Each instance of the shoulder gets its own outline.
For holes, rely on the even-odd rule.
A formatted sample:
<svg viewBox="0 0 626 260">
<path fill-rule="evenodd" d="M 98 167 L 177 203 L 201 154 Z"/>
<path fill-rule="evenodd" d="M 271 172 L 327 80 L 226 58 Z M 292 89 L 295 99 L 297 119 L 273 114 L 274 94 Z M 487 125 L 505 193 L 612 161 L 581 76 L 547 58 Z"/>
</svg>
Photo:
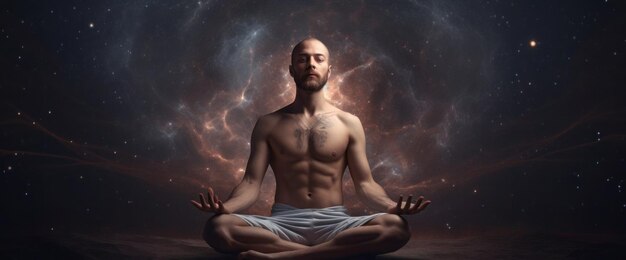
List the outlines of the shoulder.
<svg viewBox="0 0 626 260">
<path fill-rule="evenodd" d="M 359 118 L 355 115 L 345 111 L 339 110 L 337 114 L 338 118 L 350 129 L 357 129 L 362 128 L 362 124 Z"/>
<path fill-rule="evenodd" d="M 268 114 L 260 116 L 257 120 L 255 127 L 256 132 L 257 131 L 266 132 L 271 130 L 276 123 L 280 120 L 280 114 L 275 113 L 277 112 L 273 112 Z"/>
<path fill-rule="evenodd" d="M 268 132 L 272 131 L 275 127 L 285 120 L 289 118 L 289 106 L 286 106 L 267 114 L 258 117 L 255 127 L 255 129 L 258 129 L 259 131 Z"/>
<path fill-rule="evenodd" d="M 350 142 L 360 142 L 360 140 L 364 140 L 365 136 L 364 130 L 361 122 L 359 118 L 355 115 L 344 111 L 338 112 L 338 117 L 343 123 L 347 129 L 350 140 Z"/>
</svg>

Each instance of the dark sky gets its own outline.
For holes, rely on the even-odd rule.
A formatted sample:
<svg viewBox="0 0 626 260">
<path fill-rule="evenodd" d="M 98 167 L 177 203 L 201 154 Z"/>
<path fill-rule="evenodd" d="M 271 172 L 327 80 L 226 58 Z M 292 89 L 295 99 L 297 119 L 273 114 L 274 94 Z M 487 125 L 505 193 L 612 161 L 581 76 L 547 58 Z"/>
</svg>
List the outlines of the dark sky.
<svg viewBox="0 0 626 260">
<path fill-rule="evenodd" d="M 333 73 L 324 92 L 335 105 L 360 117 L 365 127 L 369 161 L 375 178 L 392 197 L 422 194 L 434 202 L 425 212 L 408 218 L 415 230 L 440 234 L 472 234 L 485 231 L 516 230 L 556 232 L 619 233 L 626 231 L 626 160 L 626 65 L 626 8 L 618 1 L 586 1 L 108 1 L 9 1 L 0 8 L 0 191 L 0 228 L 5 234 L 71 232 L 135 232 L 197 236 L 207 216 L 193 208 L 188 201 L 211 185 L 225 198 L 242 176 L 249 151 L 249 137 L 256 119 L 293 101 L 295 90 L 287 69 L 292 46 L 306 36 L 322 39 L 330 50 Z M 259 201 L 247 213 L 268 214 L 273 200 L 274 179 L 270 168 Z M 355 215 L 367 212 L 355 196 L 348 174 L 344 177 L 345 203 Z"/>
</svg>

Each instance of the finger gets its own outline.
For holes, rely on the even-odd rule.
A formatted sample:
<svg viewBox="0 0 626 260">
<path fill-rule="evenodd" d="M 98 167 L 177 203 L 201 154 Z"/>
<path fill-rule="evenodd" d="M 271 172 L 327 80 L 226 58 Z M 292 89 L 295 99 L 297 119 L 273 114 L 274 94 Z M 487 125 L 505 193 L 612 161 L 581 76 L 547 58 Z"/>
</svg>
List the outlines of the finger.
<svg viewBox="0 0 626 260">
<path fill-rule="evenodd" d="M 424 198 L 423 196 L 420 196 L 417 200 L 415 204 L 410 208 L 409 212 L 414 213 L 416 212 L 419 207 L 422 203 Z"/>
<path fill-rule="evenodd" d="M 413 195 L 412 197 L 412 195 L 408 195 L 410 196 L 408 197 L 403 210 L 405 211 L 403 212 L 407 212 L 409 211 L 412 200 Z"/>
<path fill-rule="evenodd" d="M 420 206 L 416 212 L 416 213 L 420 212 L 426 208 L 431 202 L 432 201 L 428 200 L 421 204 Z"/>
<path fill-rule="evenodd" d="M 201 210 L 203 210 L 202 205 L 199 203 L 193 200 L 189 201 L 197 208 Z"/>
<path fill-rule="evenodd" d="M 219 200 L 219 198 L 217 194 L 215 194 L 215 202 L 216 204 Z"/>
<path fill-rule="evenodd" d="M 401 209 L 402 199 L 403 201 L 403 197 L 401 194 L 397 203 L 397 207 L 396 208 L 399 213 Z"/>
<path fill-rule="evenodd" d="M 199 194 L 199 199 L 202 207 L 204 208 L 208 208 L 206 201 L 202 193 Z"/>
<path fill-rule="evenodd" d="M 222 201 L 219 201 L 217 202 L 219 206 L 219 212 L 223 212 L 221 213 L 225 212 L 225 209 L 223 205 Z"/>
<path fill-rule="evenodd" d="M 214 209 L 216 208 L 214 197 L 214 193 L 213 189 L 209 187 L 208 189 L 208 193 L 209 197 L 208 202 L 211 208 Z"/>
</svg>

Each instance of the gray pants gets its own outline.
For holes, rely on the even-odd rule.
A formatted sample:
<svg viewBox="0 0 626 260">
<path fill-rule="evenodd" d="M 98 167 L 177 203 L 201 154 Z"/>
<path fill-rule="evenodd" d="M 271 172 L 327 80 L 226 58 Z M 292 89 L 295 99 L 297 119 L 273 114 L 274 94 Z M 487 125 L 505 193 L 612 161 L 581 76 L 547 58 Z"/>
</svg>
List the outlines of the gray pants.
<svg viewBox="0 0 626 260">
<path fill-rule="evenodd" d="M 251 226 L 263 228 L 272 232 L 277 235 L 282 239 L 306 245 L 316 245 L 330 240 L 342 231 L 351 228 L 360 226 L 377 217 L 386 213 L 379 213 L 363 216 L 350 216 L 346 213 L 347 209 L 343 206 L 335 206 L 324 208 L 308 208 L 304 209 L 296 208 L 285 204 L 277 203 L 273 205 L 271 216 L 232 214 L 239 217 Z"/>
</svg>

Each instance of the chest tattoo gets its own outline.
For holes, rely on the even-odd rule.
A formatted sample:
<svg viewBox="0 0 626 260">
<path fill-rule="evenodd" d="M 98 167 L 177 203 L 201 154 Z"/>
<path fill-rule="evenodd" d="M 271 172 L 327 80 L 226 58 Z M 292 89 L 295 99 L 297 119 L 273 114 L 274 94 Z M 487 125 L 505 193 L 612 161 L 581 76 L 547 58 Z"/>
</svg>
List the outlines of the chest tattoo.
<svg viewBox="0 0 626 260">
<path fill-rule="evenodd" d="M 329 121 L 327 117 L 315 116 L 313 121 L 311 123 L 307 124 L 303 122 L 300 122 L 294 132 L 294 136 L 297 140 L 297 149 L 304 149 L 305 142 L 311 143 L 314 147 L 319 148 L 323 147 L 327 139 L 327 129 L 331 126 Z"/>
</svg>

